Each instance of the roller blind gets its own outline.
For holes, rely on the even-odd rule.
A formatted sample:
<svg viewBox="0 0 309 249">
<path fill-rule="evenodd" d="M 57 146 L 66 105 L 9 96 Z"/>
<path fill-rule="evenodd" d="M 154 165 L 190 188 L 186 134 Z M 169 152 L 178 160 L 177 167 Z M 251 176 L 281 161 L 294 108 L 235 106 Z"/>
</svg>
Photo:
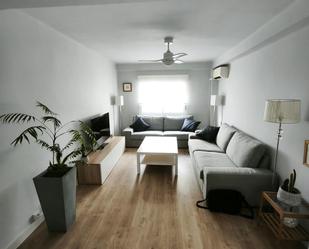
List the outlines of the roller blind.
<svg viewBox="0 0 309 249">
<path fill-rule="evenodd" d="M 141 110 L 140 110 L 142 114 L 181 114 L 185 112 L 185 107 L 188 102 L 188 75 L 150 75 L 144 76 L 138 76 L 138 100 Z"/>
</svg>

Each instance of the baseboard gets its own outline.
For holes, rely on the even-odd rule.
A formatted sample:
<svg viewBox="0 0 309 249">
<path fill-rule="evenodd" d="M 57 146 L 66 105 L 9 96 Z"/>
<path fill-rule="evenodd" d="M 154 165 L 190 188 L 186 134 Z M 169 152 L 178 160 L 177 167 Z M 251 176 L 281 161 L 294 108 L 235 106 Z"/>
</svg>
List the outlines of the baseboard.
<svg viewBox="0 0 309 249">
<path fill-rule="evenodd" d="M 39 218 L 31 224 L 22 232 L 17 236 L 15 240 L 14 240 L 8 245 L 6 249 L 14 249 L 18 248 L 19 245 L 30 236 L 33 231 L 44 221 L 44 216 L 42 216 Z"/>
</svg>

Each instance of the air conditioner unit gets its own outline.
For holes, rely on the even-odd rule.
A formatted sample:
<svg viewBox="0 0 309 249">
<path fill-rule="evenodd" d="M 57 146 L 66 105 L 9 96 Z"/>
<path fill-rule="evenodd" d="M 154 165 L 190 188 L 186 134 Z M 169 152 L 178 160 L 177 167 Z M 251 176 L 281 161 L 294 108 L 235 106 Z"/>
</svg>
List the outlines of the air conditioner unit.
<svg viewBox="0 0 309 249">
<path fill-rule="evenodd" d="M 227 65 L 222 65 L 220 66 L 219 66 L 213 69 L 212 74 L 212 78 L 215 79 L 224 79 L 228 78 L 229 74 L 229 66 Z"/>
</svg>

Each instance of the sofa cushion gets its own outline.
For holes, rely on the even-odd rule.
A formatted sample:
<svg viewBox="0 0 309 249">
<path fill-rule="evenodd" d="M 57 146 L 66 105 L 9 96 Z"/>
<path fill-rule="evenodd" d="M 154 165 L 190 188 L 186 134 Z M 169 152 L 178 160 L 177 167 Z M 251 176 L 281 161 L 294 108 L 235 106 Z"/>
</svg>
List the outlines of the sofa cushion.
<svg viewBox="0 0 309 249">
<path fill-rule="evenodd" d="M 156 131 L 146 130 L 148 131 L 134 132 L 131 134 L 131 139 L 136 140 L 140 140 L 144 139 L 145 136 L 163 136 L 163 132 L 161 131 Z"/>
<path fill-rule="evenodd" d="M 173 136 L 177 137 L 178 140 L 188 140 L 189 136 L 189 135 L 194 134 L 193 132 L 177 131 L 164 131 L 163 134 L 165 136 Z"/>
<path fill-rule="evenodd" d="M 196 121 L 191 119 L 185 119 L 181 128 L 181 131 L 186 131 L 195 132 L 195 131 L 201 122 L 200 121 Z"/>
<path fill-rule="evenodd" d="M 265 152 L 266 148 L 264 144 L 261 142 L 253 138 L 242 132 L 238 131 L 233 135 L 233 136 L 230 141 L 227 148 L 226 153 L 235 164 L 240 167 L 245 167 L 256 168 Z"/>
<path fill-rule="evenodd" d="M 225 124 L 222 124 L 217 135 L 216 142 L 219 147 L 224 151 L 226 151 L 226 149 L 230 140 L 234 134 L 237 130 L 233 127 L 229 126 L 230 125 L 223 123 Z"/>
<path fill-rule="evenodd" d="M 130 125 L 130 128 L 132 128 L 134 132 L 147 131 L 145 130 L 149 129 L 150 125 L 143 120 L 143 118 L 139 117 L 134 121 L 134 123 Z"/>
<path fill-rule="evenodd" d="M 149 129 L 148 130 L 164 131 L 163 130 L 163 117 L 147 116 L 138 115 L 137 117 L 142 117 L 144 121 L 150 125 Z"/>
<path fill-rule="evenodd" d="M 269 169 L 270 168 L 271 160 L 270 155 L 266 152 L 265 152 L 260 161 L 258 165 L 258 169 L 259 168 Z"/>
<path fill-rule="evenodd" d="M 201 131 L 196 133 L 196 136 L 201 139 L 211 143 L 215 143 L 216 142 L 216 138 L 219 130 L 219 127 L 209 126 L 208 126 L 201 130 Z"/>
<path fill-rule="evenodd" d="M 200 151 L 216 152 L 220 153 L 224 153 L 224 151 L 215 144 L 214 143 L 210 143 L 206 141 L 199 139 L 192 139 L 192 135 L 188 142 L 189 148 L 191 152 Z"/>
<path fill-rule="evenodd" d="M 208 152 L 204 151 L 195 151 L 193 154 L 199 174 L 201 179 L 203 178 L 203 170 L 204 168 L 213 167 L 236 167 L 236 166 L 229 158 L 225 153 Z"/>
<path fill-rule="evenodd" d="M 193 119 L 193 116 L 180 117 L 176 117 L 169 116 L 165 117 L 164 118 L 164 131 L 180 131 L 184 122 L 184 121 L 186 118 L 191 119 Z"/>
</svg>

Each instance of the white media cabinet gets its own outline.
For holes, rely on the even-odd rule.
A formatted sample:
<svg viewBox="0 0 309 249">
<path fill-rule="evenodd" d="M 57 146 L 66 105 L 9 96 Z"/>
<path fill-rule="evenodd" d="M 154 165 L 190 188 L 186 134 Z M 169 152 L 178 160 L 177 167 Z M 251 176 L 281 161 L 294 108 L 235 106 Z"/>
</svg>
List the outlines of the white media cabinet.
<svg viewBox="0 0 309 249">
<path fill-rule="evenodd" d="M 95 184 L 102 185 L 116 164 L 123 153 L 125 149 L 125 137 L 121 136 L 114 136 L 108 139 L 108 144 L 102 149 L 89 154 L 87 163 L 78 163 L 77 168 L 77 176 L 79 184 Z"/>
</svg>

